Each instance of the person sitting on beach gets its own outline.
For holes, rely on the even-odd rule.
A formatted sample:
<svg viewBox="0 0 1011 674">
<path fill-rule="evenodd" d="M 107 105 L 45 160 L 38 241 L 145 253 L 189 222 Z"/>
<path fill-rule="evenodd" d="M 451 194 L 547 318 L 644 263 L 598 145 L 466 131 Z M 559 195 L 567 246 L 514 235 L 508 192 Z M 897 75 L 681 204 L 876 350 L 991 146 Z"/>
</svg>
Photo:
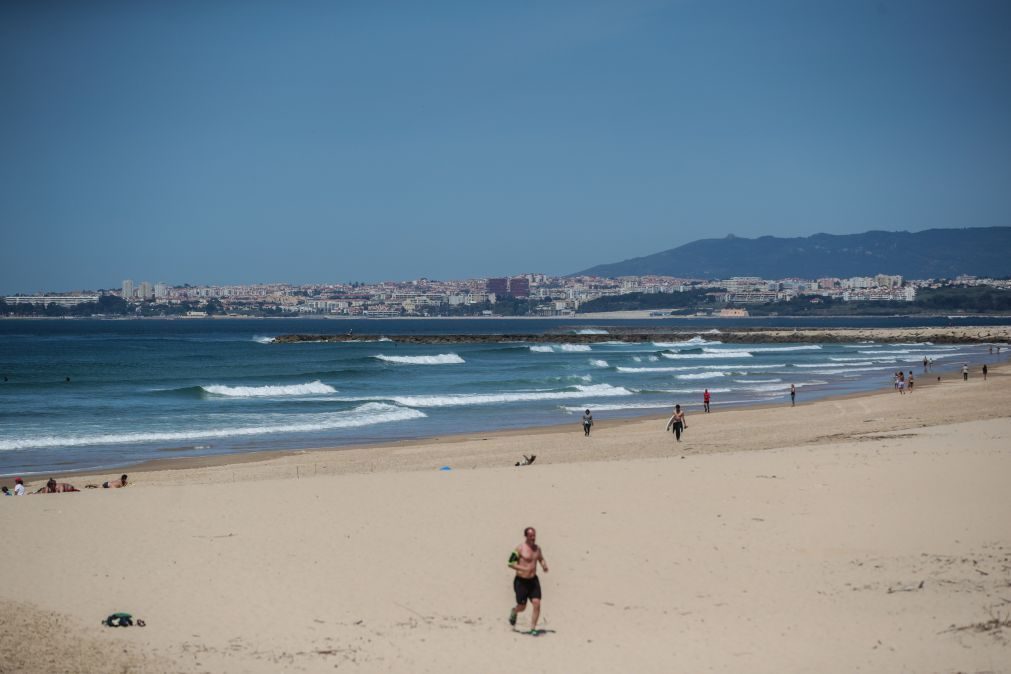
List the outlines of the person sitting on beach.
<svg viewBox="0 0 1011 674">
<path fill-rule="evenodd" d="M 7 486 L 2 486 L 1 488 L 0 486 L 0 490 L 2 490 L 2 495 L 5 496 L 14 496 L 10 492 Z"/>
<path fill-rule="evenodd" d="M 80 491 L 75 487 L 68 483 L 57 483 L 54 478 L 50 478 L 46 484 L 35 492 L 33 493 L 38 494 L 67 493 Z"/>
<path fill-rule="evenodd" d="M 18 477 L 15 479 L 14 496 L 21 496 L 25 495 L 25 489 L 22 478 Z"/>
<path fill-rule="evenodd" d="M 127 486 L 127 475 L 123 474 L 119 480 L 108 481 L 103 483 L 102 486 L 104 488 L 121 488 Z"/>
</svg>

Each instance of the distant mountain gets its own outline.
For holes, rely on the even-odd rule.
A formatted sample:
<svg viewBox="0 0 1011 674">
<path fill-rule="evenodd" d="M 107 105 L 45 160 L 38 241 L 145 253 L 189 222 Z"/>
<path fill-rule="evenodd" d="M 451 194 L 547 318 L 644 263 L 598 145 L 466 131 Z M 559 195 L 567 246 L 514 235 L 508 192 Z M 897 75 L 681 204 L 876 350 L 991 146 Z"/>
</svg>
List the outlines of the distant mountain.
<svg viewBox="0 0 1011 674">
<path fill-rule="evenodd" d="M 951 278 L 963 274 L 980 276 L 1005 277 L 1011 275 L 1011 227 L 991 227 L 987 228 L 934 229 L 911 233 L 878 231 L 847 235 L 817 234 L 809 237 L 783 238 L 768 236 L 751 239 L 730 236 L 720 239 L 704 239 L 648 256 L 592 267 L 574 275 L 591 275 L 607 277 L 653 275 L 701 278 L 727 278 L 735 276 L 757 276 L 771 279 L 791 277 L 803 278 L 869 276 L 880 273 L 899 274 L 907 278 Z"/>
</svg>

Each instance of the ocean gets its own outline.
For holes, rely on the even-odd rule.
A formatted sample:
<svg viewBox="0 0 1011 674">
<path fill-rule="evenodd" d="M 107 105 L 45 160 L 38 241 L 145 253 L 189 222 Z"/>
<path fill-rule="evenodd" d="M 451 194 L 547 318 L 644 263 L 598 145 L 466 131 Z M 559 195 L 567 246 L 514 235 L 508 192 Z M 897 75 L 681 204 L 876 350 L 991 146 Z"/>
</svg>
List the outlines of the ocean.
<svg viewBox="0 0 1011 674">
<path fill-rule="evenodd" d="M 888 386 L 898 368 L 923 378 L 922 358 L 933 358 L 937 374 L 971 363 L 996 362 L 986 345 L 882 344 L 722 344 L 719 331 L 741 326 L 818 327 L 901 327 L 987 324 L 988 319 L 913 318 L 694 320 L 435 319 L 325 320 L 316 319 L 98 320 L 0 320 L 0 475 L 59 474 L 78 470 L 119 468 L 147 460 L 368 443 L 565 423 L 576 429 L 583 409 L 591 409 L 598 425 L 612 419 L 663 413 L 679 402 L 690 414 L 700 409 L 703 390 L 709 388 L 713 407 L 788 402 L 790 384 L 796 385 L 800 401 Z M 507 335 L 557 330 L 606 332 L 609 327 L 647 327 L 697 331 L 693 337 L 680 342 L 567 344 L 512 343 Z M 401 344 L 381 339 L 348 343 L 273 344 L 273 336 L 289 333 L 345 333 L 350 329 L 357 334 L 504 334 L 502 342 L 442 345 Z"/>
</svg>

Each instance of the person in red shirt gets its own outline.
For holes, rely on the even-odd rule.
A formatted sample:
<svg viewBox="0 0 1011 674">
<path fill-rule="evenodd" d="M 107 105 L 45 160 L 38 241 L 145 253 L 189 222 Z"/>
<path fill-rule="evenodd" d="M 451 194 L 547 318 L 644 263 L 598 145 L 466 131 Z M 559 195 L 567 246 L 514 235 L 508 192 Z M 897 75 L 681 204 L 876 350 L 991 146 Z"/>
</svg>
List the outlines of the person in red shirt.
<svg viewBox="0 0 1011 674">
<path fill-rule="evenodd" d="M 704 410 L 706 413 L 710 412 L 710 393 L 706 387 L 704 394 Z"/>
</svg>

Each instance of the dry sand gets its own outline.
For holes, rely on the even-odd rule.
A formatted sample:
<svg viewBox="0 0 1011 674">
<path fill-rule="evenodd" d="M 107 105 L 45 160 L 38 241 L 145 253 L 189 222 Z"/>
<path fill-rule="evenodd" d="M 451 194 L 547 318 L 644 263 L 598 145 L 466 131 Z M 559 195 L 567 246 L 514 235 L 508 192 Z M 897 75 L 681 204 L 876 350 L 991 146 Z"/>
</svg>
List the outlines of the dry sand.
<svg viewBox="0 0 1011 674">
<path fill-rule="evenodd" d="M 442 672 L 698 672 L 1011 672 L 1011 488 L 1011 372 L 1004 368 L 966 383 L 950 378 L 902 397 L 890 392 L 797 405 L 690 415 L 684 442 L 676 445 L 659 418 L 616 423 L 600 416 L 590 439 L 575 427 L 482 435 L 337 451 L 304 452 L 240 463 L 133 471 L 130 488 L 0 501 L 0 525 L 7 547 L 0 586 L 0 671 L 274 672 L 281 671 Z M 535 525 L 552 571 L 544 575 L 543 634 L 535 638 L 511 631 L 505 620 L 513 599 L 506 559 L 527 525 Z M 145 628 L 109 629 L 98 622 L 113 611 L 128 611 L 148 621 Z M 533 467 L 511 467 L 522 453 L 539 455 Z"/>
</svg>

